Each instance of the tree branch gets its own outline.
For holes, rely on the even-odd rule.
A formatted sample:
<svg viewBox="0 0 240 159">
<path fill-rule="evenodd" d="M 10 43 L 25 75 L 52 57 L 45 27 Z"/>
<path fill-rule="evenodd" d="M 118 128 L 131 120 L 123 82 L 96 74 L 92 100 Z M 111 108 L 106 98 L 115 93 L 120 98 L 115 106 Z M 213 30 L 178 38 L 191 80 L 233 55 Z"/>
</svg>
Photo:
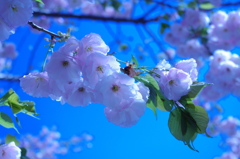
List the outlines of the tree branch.
<svg viewBox="0 0 240 159">
<path fill-rule="evenodd" d="M 61 36 L 56 34 L 41 27 L 30 21 L 28 21 L 28 24 L 33 28 L 39 31 L 41 31 L 46 33 L 50 35 L 51 37 L 60 38 L 60 39 L 64 37 Z"/>
<path fill-rule="evenodd" d="M 34 12 L 33 15 L 36 16 L 41 16 L 43 15 L 49 17 L 58 17 L 67 18 L 84 19 L 96 20 L 103 21 L 110 21 L 114 22 L 131 23 L 139 23 L 143 24 L 151 22 L 155 22 L 160 21 L 158 20 L 162 18 L 162 16 L 157 16 L 153 18 L 149 19 L 138 18 L 134 19 L 122 18 L 109 17 L 105 17 L 89 15 L 78 15 L 66 13 L 48 13 L 38 12 Z"/>
<path fill-rule="evenodd" d="M 24 76 L 18 76 L 8 75 L 2 74 L 0 77 L 0 81 L 14 81 L 18 82 L 20 81 L 18 80 Z"/>
</svg>

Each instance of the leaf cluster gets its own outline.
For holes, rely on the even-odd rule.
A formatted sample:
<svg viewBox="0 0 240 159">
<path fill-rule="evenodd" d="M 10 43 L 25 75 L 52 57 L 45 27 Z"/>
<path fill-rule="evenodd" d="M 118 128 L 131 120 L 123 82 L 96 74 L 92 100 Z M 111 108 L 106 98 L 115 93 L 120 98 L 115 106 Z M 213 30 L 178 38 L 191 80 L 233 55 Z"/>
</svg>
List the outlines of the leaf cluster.
<svg viewBox="0 0 240 159">
<path fill-rule="evenodd" d="M 0 98 L 0 106 L 9 106 L 12 111 L 13 115 L 15 118 L 15 120 L 19 127 L 21 127 L 20 121 L 19 120 L 17 116 L 18 113 L 24 113 L 30 116 L 34 117 L 34 115 L 38 115 L 36 112 L 35 107 L 35 103 L 31 101 L 21 101 L 20 102 L 19 97 L 14 90 L 10 89 L 7 93 Z M 7 114 L 3 112 L 0 112 L 0 125 L 1 125 L 6 128 L 12 128 L 16 130 L 18 133 L 18 131 L 11 117 Z M 15 142 L 16 145 L 20 144 L 19 143 L 15 136 L 9 135 L 7 135 L 6 138 L 6 143 Z"/>
</svg>

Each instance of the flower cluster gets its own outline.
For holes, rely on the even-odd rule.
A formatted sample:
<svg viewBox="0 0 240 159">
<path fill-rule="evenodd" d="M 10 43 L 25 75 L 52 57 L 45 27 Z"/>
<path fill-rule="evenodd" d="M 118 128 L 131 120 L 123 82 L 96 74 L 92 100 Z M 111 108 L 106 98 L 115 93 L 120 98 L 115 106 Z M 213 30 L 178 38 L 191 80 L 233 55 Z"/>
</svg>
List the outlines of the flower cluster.
<svg viewBox="0 0 240 159">
<path fill-rule="evenodd" d="M 231 54 L 230 52 L 222 50 L 219 50 L 215 51 L 213 56 L 211 56 L 210 61 L 210 68 L 206 75 L 206 81 L 215 84 L 203 90 L 202 95 L 205 100 L 217 100 L 226 95 L 230 93 L 234 93 L 232 94 L 238 96 L 240 95 L 240 66 L 239 68 L 240 62 L 240 57 L 236 54 Z"/>
<path fill-rule="evenodd" d="M 193 81 L 196 81 L 198 76 L 197 65 L 196 61 L 194 59 L 191 59 L 187 60 L 183 60 L 176 63 L 175 67 L 171 67 L 169 63 L 164 60 L 157 64 L 155 71 L 160 77 L 159 76 L 155 76 L 155 78 L 159 85 L 164 96 L 170 100 L 178 101 L 181 97 L 187 94 L 188 94 L 190 87 L 193 83 Z"/>
<path fill-rule="evenodd" d="M 32 15 L 32 0 L 3 0 L 5 1 L 0 1 L 0 12 L 1 10 L 0 19 L 0 41 L 2 41 L 8 38 L 10 34 L 14 33 L 16 27 L 20 26 L 21 25 L 27 24 L 28 21 Z"/>
<path fill-rule="evenodd" d="M 111 2 L 106 0 L 102 1 L 94 0 L 42 0 L 44 4 L 45 5 L 41 5 L 35 1 L 33 10 L 42 12 L 47 13 L 64 12 L 68 12 L 72 13 L 75 12 L 79 12 L 78 9 L 84 15 L 88 15 L 97 16 L 101 15 L 101 17 L 107 17 L 126 18 L 130 18 L 132 14 L 132 9 L 135 2 L 132 0 L 121 2 L 115 1 L 116 4 L 112 4 Z M 49 18 L 45 16 L 42 16 L 37 18 L 33 18 L 33 22 L 45 28 L 49 28 L 51 22 L 50 18 Z M 54 21 L 59 24 L 64 24 L 69 22 L 67 21 L 66 21 L 62 18 L 54 18 Z"/>
<path fill-rule="evenodd" d="M 219 116 L 215 116 L 213 120 L 209 123 L 210 133 L 211 135 L 215 135 L 219 134 L 222 136 L 223 140 L 222 147 L 227 149 L 228 152 L 223 153 L 221 157 L 218 158 L 222 159 L 228 159 L 226 158 L 236 159 L 240 157 L 240 141 L 240 132 L 239 125 L 240 127 L 240 122 L 238 119 L 231 116 L 224 120 L 222 120 L 222 116 L 220 114 Z"/>
<path fill-rule="evenodd" d="M 91 33 L 87 35 L 80 40 L 78 40 L 72 37 L 67 40 L 66 44 L 57 51 L 54 52 L 46 65 L 46 72 L 39 72 L 41 73 L 34 72 L 27 75 L 20 79 L 20 84 L 24 91 L 30 95 L 36 97 L 50 97 L 54 100 L 61 101 L 62 104 L 67 103 L 74 106 L 86 106 L 92 103 L 99 103 L 106 106 L 105 113 L 109 121 L 117 125 L 124 127 L 128 127 L 136 124 L 139 119 L 143 114 L 146 106 L 146 102 L 148 95 L 148 89 L 144 85 L 135 83 L 134 79 L 125 74 L 120 71 L 120 65 L 114 56 L 107 55 L 109 48 L 104 42 L 98 34 Z"/>
<path fill-rule="evenodd" d="M 60 135 L 61 137 L 60 133 L 53 128 L 50 131 L 47 127 L 43 127 L 38 136 L 33 136 L 29 134 L 27 135 L 22 136 L 21 140 L 20 147 L 24 147 L 27 151 L 27 152 L 26 156 L 32 159 L 52 159 L 57 158 L 58 155 L 64 155 L 68 153 L 71 150 L 75 152 L 79 152 L 83 150 L 85 148 L 91 148 L 92 146 L 91 140 L 92 141 L 93 140 L 93 136 L 87 133 L 84 133 L 80 135 L 71 137 L 72 138 L 66 141 L 61 140 Z"/>
<path fill-rule="evenodd" d="M 206 13 L 202 12 L 198 10 L 190 9 L 185 10 L 185 15 L 182 20 L 181 23 L 175 23 L 171 25 L 170 30 L 165 36 L 165 41 L 174 46 L 177 47 L 177 51 L 176 51 L 179 56 L 187 58 L 191 57 L 194 58 L 204 57 L 208 56 L 208 52 L 207 48 L 203 45 L 202 45 L 200 40 L 199 38 L 199 34 L 203 31 L 205 27 L 207 27 L 210 21 L 210 20 Z"/>
<path fill-rule="evenodd" d="M 240 12 L 238 11 L 232 11 L 228 13 L 228 14 L 222 11 L 218 11 L 214 13 L 211 18 L 211 25 L 209 26 L 208 35 L 208 46 L 212 52 L 218 49 L 230 50 L 237 46 L 240 46 L 239 40 L 240 40 L 239 26 L 240 22 Z"/>
<path fill-rule="evenodd" d="M 81 10 L 83 14 L 89 15 L 93 15 L 97 16 L 101 14 L 101 16 L 106 17 L 111 17 L 126 18 L 130 18 L 131 16 L 132 10 L 134 3 L 133 1 L 127 1 L 120 3 L 119 2 L 119 6 L 116 10 L 113 5 L 110 4 L 109 5 L 107 0 L 106 0 L 102 2 L 96 2 L 94 3 L 90 2 L 86 2 L 81 5 Z M 103 5 L 104 3 L 108 5 L 105 6 Z"/>
<path fill-rule="evenodd" d="M 240 46 L 239 42 L 240 36 L 238 29 L 239 29 L 240 19 L 240 15 L 239 11 L 232 11 L 227 14 L 226 12 L 222 11 L 218 11 L 212 14 L 213 15 L 209 18 L 207 14 L 198 10 L 189 9 L 185 11 L 185 15 L 180 23 L 175 23 L 171 25 L 170 30 L 165 36 L 165 40 L 170 44 L 177 47 L 177 54 L 182 57 L 188 58 L 189 57 L 197 58 L 202 57 L 207 57 L 213 52 L 219 49 L 230 50 L 237 46 Z"/>
</svg>

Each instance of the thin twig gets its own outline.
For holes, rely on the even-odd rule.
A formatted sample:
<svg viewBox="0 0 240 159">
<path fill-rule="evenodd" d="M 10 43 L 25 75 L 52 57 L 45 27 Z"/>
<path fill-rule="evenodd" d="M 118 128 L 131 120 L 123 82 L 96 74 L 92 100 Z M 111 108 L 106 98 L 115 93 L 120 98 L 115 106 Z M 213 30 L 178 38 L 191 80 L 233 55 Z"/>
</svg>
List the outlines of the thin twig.
<svg viewBox="0 0 240 159">
<path fill-rule="evenodd" d="M 145 30 L 149 35 L 155 42 L 158 46 L 165 54 L 167 56 L 168 60 L 171 60 L 171 58 L 164 47 L 162 43 L 155 35 L 148 27 L 149 26 L 143 25 L 143 27 Z"/>
<path fill-rule="evenodd" d="M 1 81 L 14 81 L 19 82 L 19 79 L 23 77 L 24 76 L 19 76 L 5 75 L 1 75 L 0 80 Z"/>
<path fill-rule="evenodd" d="M 30 21 L 28 21 L 28 24 L 33 28 L 39 31 L 40 31 L 44 32 L 48 34 L 52 37 L 61 38 L 59 39 L 63 38 L 63 37 L 52 32 L 39 26 L 34 23 Z"/>
<path fill-rule="evenodd" d="M 135 25 L 136 30 L 138 33 L 140 37 L 140 40 L 141 38 L 143 45 L 144 43 L 144 48 L 148 49 L 149 52 L 148 52 L 150 55 L 154 63 L 157 64 L 158 62 L 157 58 L 156 60 L 156 54 L 155 56 L 154 51 L 151 47 L 150 45 L 149 47 L 149 44 L 145 42 L 146 39 L 143 32 L 142 31 L 139 25 Z"/>
<path fill-rule="evenodd" d="M 157 4 L 154 6 L 145 13 L 143 14 L 141 18 L 145 19 L 143 18 L 145 18 L 150 14 L 157 8 L 158 8 L 158 4 Z"/>
</svg>

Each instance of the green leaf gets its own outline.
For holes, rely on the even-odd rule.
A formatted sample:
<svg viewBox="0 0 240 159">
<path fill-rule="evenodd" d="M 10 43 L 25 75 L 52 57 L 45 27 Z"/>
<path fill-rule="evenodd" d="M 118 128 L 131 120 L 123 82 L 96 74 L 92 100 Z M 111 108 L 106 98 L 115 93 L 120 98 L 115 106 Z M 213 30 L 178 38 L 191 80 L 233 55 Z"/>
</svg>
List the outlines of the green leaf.
<svg viewBox="0 0 240 159">
<path fill-rule="evenodd" d="M 144 76 L 135 76 L 134 78 L 139 81 L 143 83 L 144 85 L 148 87 L 153 87 L 151 88 L 155 89 L 159 91 L 160 89 L 157 82 L 151 75 L 148 74 Z"/>
<path fill-rule="evenodd" d="M 189 143 L 194 136 L 196 131 L 196 128 L 190 126 L 190 125 L 187 118 L 184 116 L 181 110 L 183 108 L 178 107 L 171 111 L 168 122 L 168 124 L 171 134 L 177 139 L 183 141 L 187 143 Z"/>
<path fill-rule="evenodd" d="M 164 105 L 164 109 L 167 111 L 171 111 L 175 103 L 174 102 L 174 101 L 166 99 L 168 98 L 162 97 L 161 97 L 161 101 L 162 100 Z M 161 110 L 161 109 L 160 108 L 160 110 Z"/>
<path fill-rule="evenodd" d="M 133 54 L 132 57 L 131 62 L 134 63 L 137 68 L 139 65 L 138 61 Z"/>
<path fill-rule="evenodd" d="M 182 17 L 184 15 L 185 11 L 183 10 L 178 10 L 177 12 L 180 17 Z"/>
<path fill-rule="evenodd" d="M 21 124 L 17 116 L 15 115 L 14 114 L 16 122 L 17 123 L 20 128 L 21 126 Z"/>
<path fill-rule="evenodd" d="M 146 5 L 147 4 L 150 4 L 154 2 L 151 0 L 145 0 Z"/>
<path fill-rule="evenodd" d="M 112 7 L 116 10 L 118 10 L 121 5 L 121 3 L 117 0 L 111 0 Z"/>
<path fill-rule="evenodd" d="M 15 142 L 15 145 L 19 145 L 20 144 L 18 140 L 17 141 L 16 137 L 9 134 L 6 136 L 5 142 L 7 143 L 14 142 Z"/>
<path fill-rule="evenodd" d="M 178 107 L 173 110 L 173 112 L 172 110 L 169 117 L 168 124 L 171 134 L 177 139 L 182 141 L 191 149 L 195 151 L 198 151 L 194 148 L 193 143 L 193 142 L 197 135 L 196 131 L 197 131 L 196 125 L 195 127 L 194 127 L 190 121 L 189 123 L 189 118 L 191 118 L 184 110 L 184 109 L 180 107 Z"/>
<path fill-rule="evenodd" d="M 162 35 L 166 29 L 170 27 L 170 25 L 165 23 L 161 23 L 160 32 Z"/>
<path fill-rule="evenodd" d="M 200 92 L 203 88 L 211 84 L 207 83 L 201 82 L 198 81 L 195 81 L 190 87 L 190 90 L 188 94 L 182 97 L 183 98 L 195 98 Z"/>
<path fill-rule="evenodd" d="M 27 152 L 28 151 L 24 148 L 22 147 L 20 148 L 21 150 L 21 156 L 26 156 Z"/>
<path fill-rule="evenodd" d="M 39 3 L 44 4 L 42 1 L 43 0 L 33 0 Z"/>
<path fill-rule="evenodd" d="M 6 128 L 14 128 L 18 133 L 18 131 L 14 125 L 13 121 L 12 121 L 11 117 L 10 117 L 6 114 L 2 112 L 0 114 L 0 125 L 1 125 Z"/>
<path fill-rule="evenodd" d="M 148 108 L 150 108 L 153 112 L 155 117 L 157 118 L 157 109 L 155 105 L 153 104 L 152 100 L 148 100 L 146 104 Z"/>
<path fill-rule="evenodd" d="M 31 159 L 25 155 L 27 155 L 27 149 L 23 147 L 19 148 L 21 149 L 21 158 L 19 159 Z"/>
<path fill-rule="evenodd" d="M 122 51 L 127 51 L 129 48 L 130 47 L 126 44 L 120 44 L 119 46 L 119 50 Z"/>
<path fill-rule="evenodd" d="M 190 114 L 195 121 L 198 127 L 197 132 L 201 134 L 206 133 L 206 129 L 208 125 L 209 119 L 208 115 L 206 111 L 203 107 L 195 105 L 195 107 L 193 108 L 186 108 L 186 109 Z"/>
<path fill-rule="evenodd" d="M 20 101 L 22 102 L 18 102 L 22 105 L 22 109 L 21 112 L 25 113 L 31 116 L 36 115 L 38 115 L 38 113 L 36 113 L 35 107 L 35 103 L 31 101 Z"/>
<path fill-rule="evenodd" d="M 201 36 L 207 36 L 208 34 L 208 29 L 209 28 L 205 27 L 201 29 L 200 32 Z"/>
<path fill-rule="evenodd" d="M 146 87 L 148 87 L 150 92 L 149 94 L 149 98 L 147 102 L 147 106 L 152 109 L 156 117 L 156 108 L 159 108 L 161 110 L 165 110 L 164 105 L 161 99 L 161 97 L 163 97 L 160 92 L 160 90 L 157 82 L 156 81 L 151 75 L 148 74 L 144 76 L 135 76 L 134 78 L 139 81 L 143 83 Z"/>
<path fill-rule="evenodd" d="M 1 98 L 0 99 L 1 106 L 2 105 L 10 106 L 10 107 L 12 110 L 14 114 L 16 114 L 22 112 L 27 114 L 31 116 L 36 115 L 38 115 L 35 110 L 35 103 L 30 101 L 20 101 L 18 95 L 11 89 Z"/>
<path fill-rule="evenodd" d="M 215 6 L 209 2 L 205 2 L 200 4 L 200 9 L 209 10 L 215 8 Z"/>
<path fill-rule="evenodd" d="M 166 20 L 169 21 L 170 17 L 168 14 L 165 14 L 165 15 L 161 18 Z"/>
<path fill-rule="evenodd" d="M 188 3 L 188 7 L 191 8 L 195 9 L 197 7 L 197 3 L 194 1 L 190 1 L 192 2 Z"/>
</svg>

